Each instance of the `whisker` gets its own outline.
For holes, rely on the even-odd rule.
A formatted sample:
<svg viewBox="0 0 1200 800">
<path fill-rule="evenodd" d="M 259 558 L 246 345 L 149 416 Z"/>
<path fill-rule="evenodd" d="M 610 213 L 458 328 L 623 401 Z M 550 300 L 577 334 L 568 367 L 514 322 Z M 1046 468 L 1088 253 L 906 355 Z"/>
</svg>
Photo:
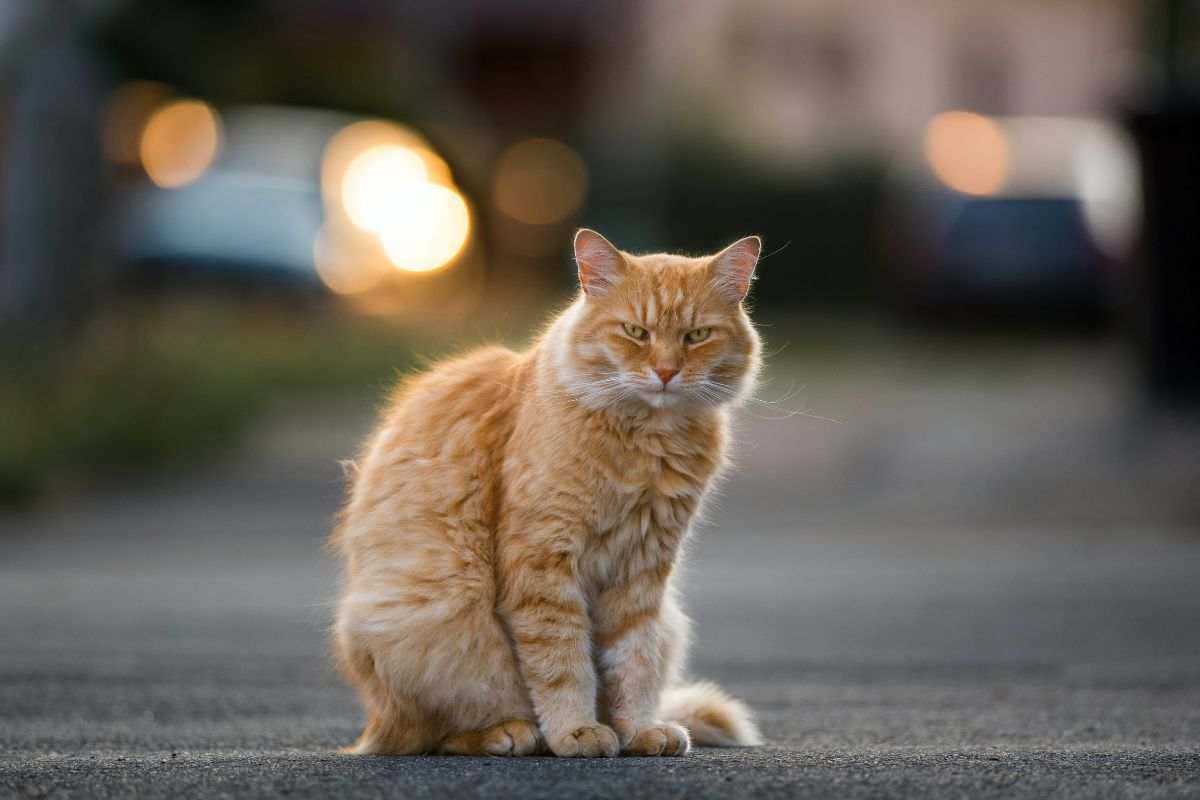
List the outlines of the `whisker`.
<svg viewBox="0 0 1200 800">
<path fill-rule="evenodd" d="M 750 395 L 740 398 L 748 402 L 755 403 L 781 412 L 785 415 L 780 419 L 785 419 L 797 416 L 802 416 L 836 424 L 844 424 L 844 420 L 838 419 L 817 414 L 801 409 L 791 409 L 778 407 L 792 397 L 800 390 L 792 390 L 779 401 L 769 401 Z M 726 399 L 733 399 L 737 397 L 737 392 L 733 387 L 715 380 L 707 379 L 706 384 L 720 393 L 724 393 Z"/>
<path fill-rule="evenodd" d="M 789 240 L 768 254 L 760 256 L 758 262 L 760 263 L 782 252 L 788 248 L 792 242 Z"/>
</svg>

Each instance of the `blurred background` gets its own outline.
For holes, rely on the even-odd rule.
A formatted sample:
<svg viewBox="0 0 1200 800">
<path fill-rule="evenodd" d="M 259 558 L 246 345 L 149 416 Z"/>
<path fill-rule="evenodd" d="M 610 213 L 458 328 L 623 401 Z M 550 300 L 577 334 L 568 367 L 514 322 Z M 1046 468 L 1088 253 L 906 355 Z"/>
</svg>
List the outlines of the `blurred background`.
<svg viewBox="0 0 1200 800">
<path fill-rule="evenodd" d="M 101 478 L 189 462 L 235 443 L 272 400 L 331 388 L 375 395 L 389 371 L 476 339 L 520 337 L 573 290 L 568 238 L 584 222 L 628 248 L 706 252 L 748 232 L 761 233 L 768 246 L 755 303 L 786 363 L 842 342 L 844 369 L 919 333 L 930 369 L 948 365 L 950 345 L 975 367 L 1005 348 L 1022 360 L 1060 351 L 1068 368 L 1095 360 L 1131 418 L 1151 405 L 1193 407 L 1199 391 L 1196 287 L 1194 94 L 1200 32 L 1195 3 L 1080 0 L 1017 4 L 757 2 L 445 3 L 192 0 L 12 0 L 0 12 L 0 314 L 6 373 L 1 392 L 0 503 L 31 504 Z M 859 418 L 825 402 L 823 415 Z"/>
<path fill-rule="evenodd" d="M 8 640 L 52 663 L 82 653 L 234 653 L 250 637 L 323 670 L 320 639 L 335 572 L 319 548 L 342 491 L 337 459 L 352 457 L 395 373 L 483 340 L 521 344 L 575 289 L 569 238 L 584 223 L 626 249 L 707 252 L 752 232 L 767 242 L 753 301 L 770 353 L 765 385 L 742 417 L 740 462 L 698 548 L 692 603 L 701 622 L 699 662 L 720 673 L 735 654 L 760 664 L 1139 661 L 1200 664 L 1200 190 L 1200 4 L 1187 0 L 805 0 L 552 2 L 337 0 L 4 0 L 0 12 L 0 542 Z M 337 698 L 333 740 L 353 732 L 354 706 Z M 777 614 L 770 634 L 757 623 L 766 605 Z"/>
</svg>

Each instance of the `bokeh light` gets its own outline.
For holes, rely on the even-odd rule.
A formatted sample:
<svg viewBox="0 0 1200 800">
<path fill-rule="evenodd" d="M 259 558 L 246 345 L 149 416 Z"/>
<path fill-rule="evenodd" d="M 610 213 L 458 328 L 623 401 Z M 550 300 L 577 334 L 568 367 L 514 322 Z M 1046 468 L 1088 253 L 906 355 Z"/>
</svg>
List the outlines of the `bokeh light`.
<svg viewBox="0 0 1200 800">
<path fill-rule="evenodd" d="M 948 111 L 936 115 L 929 122 L 925 132 L 925 153 L 933 173 L 948 187 L 961 193 L 973 195 L 991 195 L 999 191 L 1007 181 L 1010 170 L 1010 149 L 1003 131 L 997 122 L 985 116 L 965 111 Z"/>
<path fill-rule="evenodd" d="M 339 295 L 358 295 L 377 287 L 387 275 L 390 265 L 379 256 L 378 246 L 372 247 L 360 237 L 349 235 L 345 229 L 327 225 L 322 227 L 314 243 L 313 252 L 314 263 L 318 275 L 327 288 Z"/>
<path fill-rule="evenodd" d="M 396 145 L 376 145 L 359 154 L 350 162 L 342 180 L 342 201 L 347 214 L 353 223 L 363 229 L 381 233 L 395 213 L 394 205 L 403 192 L 403 187 L 408 183 L 424 184 L 428 175 L 425 161 L 414 150 Z"/>
<path fill-rule="evenodd" d="M 582 204 L 587 190 L 588 178 L 584 162 L 576 152 L 562 142 L 544 137 L 520 141 L 506 149 L 497 160 L 493 177 L 492 199 L 498 209 L 513 219 L 530 225 L 547 225 L 562 222 L 576 212 Z"/>
<path fill-rule="evenodd" d="M 220 122 L 214 109 L 199 100 L 184 99 L 171 102 L 157 109 L 147 122 L 140 139 L 139 150 L 142 165 L 150 179 L 157 185 L 164 188 L 180 187 L 197 179 L 210 167 L 219 152 L 221 141 Z"/>
<path fill-rule="evenodd" d="M 1141 180 L 1133 144 L 1112 126 L 1096 125 L 1076 148 L 1072 161 L 1077 194 L 1082 205 L 1085 221 L 1097 245 L 1109 255 L 1118 258 L 1128 257 L 1135 245 L 1142 217 Z"/>
<path fill-rule="evenodd" d="M 344 195 L 347 173 L 365 154 L 379 148 L 403 149 L 413 154 L 423 162 L 425 169 L 425 180 L 446 185 L 453 185 L 451 172 L 445 162 L 433 149 L 429 142 L 418 133 L 404 126 L 379 120 L 366 120 L 351 124 L 337 132 L 325 147 L 321 171 L 322 189 L 327 211 L 336 214 L 344 211 Z"/>
<path fill-rule="evenodd" d="M 331 227 L 348 226 L 373 238 L 391 266 L 407 272 L 429 272 L 448 265 L 461 253 L 470 237 L 472 219 L 466 202 L 454 183 L 449 168 L 424 137 L 405 127 L 384 121 L 371 120 L 353 123 L 337 133 L 326 146 L 322 166 L 322 190 Z M 329 263 L 324 269 L 332 275 L 337 269 Z M 343 268 L 335 281 L 341 285 Z M 326 281 L 335 291 L 343 292 Z"/>
<path fill-rule="evenodd" d="M 470 214 L 465 201 L 456 190 L 436 183 L 407 183 L 396 186 L 391 199 L 390 215 L 378 232 L 385 254 L 396 267 L 406 271 L 423 272 L 435 270 L 449 263 L 461 252 L 470 234 Z"/>
</svg>

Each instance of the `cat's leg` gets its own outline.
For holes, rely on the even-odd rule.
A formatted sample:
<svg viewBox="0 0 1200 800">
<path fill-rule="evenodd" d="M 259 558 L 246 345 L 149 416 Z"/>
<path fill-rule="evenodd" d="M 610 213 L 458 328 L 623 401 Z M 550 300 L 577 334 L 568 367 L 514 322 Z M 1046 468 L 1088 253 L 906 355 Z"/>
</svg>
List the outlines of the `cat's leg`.
<svg viewBox="0 0 1200 800">
<path fill-rule="evenodd" d="M 483 526 L 464 519 L 458 527 L 409 524 L 390 528 L 388 537 L 379 537 L 367 558 L 362 558 L 342 597 L 334 635 L 343 672 L 359 688 L 371 721 L 355 749 L 359 752 L 444 752 L 468 754 L 530 755 L 538 745 L 536 717 L 505 628 L 497 616 L 493 564 L 473 532 Z"/>
<path fill-rule="evenodd" d="M 545 746 L 528 693 L 517 666 L 507 634 L 492 610 L 494 601 L 489 597 L 486 603 L 482 602 L 472 623 L 463 618 L 430 654 L 436 662 L 452 666 L 455 682 L 446 693 L 435 689 L 428 696 L 437 703 L 449 731 L 438 746 L 438 752 L 458 755 L 527 756 L 545 752 Z"/>
<path fill-rule="evenodd" d="M 339 659 L 344 674 L 357 687 L 369 719 L 356 742 L 345 750 L 350 753 L 365 754 L 411 755 L 431 751 L 441 732 L 427 713 L 423 713 L 413 700 L 398 695 L 386 686 L 375 672 L 370 654 L 362 649 L 347 651 L 347 645 L 339 642 Z"/>
<path fill-rule="evenodd" d="M 628 584 L 612 587 L 598 598 L 595 609 L 604 712 L 619 736 L 623 754 L 639 756 L 682 756 L 690 750 L 690 740 L 686 729 L 675 723 L 658 719 L 657 714 L 663 690 L 678 680 L 688 640 L 688 621 L 658 570 L 648 570 L 632 577 Z"/>
<path fill-rule="evenodd" d="M 541 546 L 518 539 L 502 556 L 500 574 L 504 582 L 499 610 L 507 624 L 523 677 L 551 752 L 562 757 L 615 757 L 619 751 L 619 741 L 613 730 L 597 721 L 597 681 L 592 656 L 592 628 L 585 596 L 576 573 L 576 558 L 567 543 L 581 538 L 551 531 L 541 538 Z M 549 543 L 565 543 L 560 548 Z"/>
<path fill-rule="evenodd" d="M 440 752 L 456 755 L 526 756 L 544 752 L 545 744 L 536 722 L 522 719 L 513 719 L 485 729 L 452 735 L 443 741 L 438 748 Z"/>
<path fill-rule="evenodd" d="M 397 533 L 376 549 L 343 595 L 335 630 L 340 665 L 347 678 L 359 688 L 370 720 L 355 752 L 454 752 L 483 754 L 508 749 L 513 754 L 525 754 L 532 748 L 518 723 L 536 719 L 506 631 L 496 615 L 492 564 L 461 544 L 464 537 L 456 531 L 421 530 L 414 526 Z"/>
<path fill-rule="evenodd" d="M 370 707 L 368 711 L 368 720 L 357 741 L 346 751 L 357 754 L 388 755 L 414 755 L 432 751 L 438 732 L 428 718 L 420 713 L 410 701 L 393 701 L 386 704 Z"/>
<path fill-rule="evenodd" d="M 379 660 L 363 647 L 350 651 L 339 642 L 339 660 L 344 674 L 358 689 L 369 720 L 357 742 L 347 751 L 362 754 L 416 754 L 436 751 L 464 755 L 534 755 L 543 745 L 532 709 L 503 630 L 492 614 L 485 613 L 472 625 L 455 626 L 454 620 L 445 620 L 444 637 L 416 646 L 387 647 L 373 641 L 379 652 Z M 405 695 L 393 688 L 399 684 L 420 688 L 414 695 Z"/>
</svg>

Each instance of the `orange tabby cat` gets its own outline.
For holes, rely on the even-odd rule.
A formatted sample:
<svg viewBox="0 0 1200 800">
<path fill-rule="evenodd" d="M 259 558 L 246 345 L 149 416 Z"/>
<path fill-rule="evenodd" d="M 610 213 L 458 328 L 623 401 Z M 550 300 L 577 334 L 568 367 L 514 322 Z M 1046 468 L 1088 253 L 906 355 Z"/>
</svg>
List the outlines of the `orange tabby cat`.
<svg viewBox="0 0 1200 800">
<path fill-rule="evenodd" d="M 335 629 L 336 650 L 344 673 L 360 692 L 369 718 L 353 752 L 525 755 L 548 751 L 560 756 L 683 755 L 691 745 L 750 745 L 760 740 L 747 708 L 711 684 L 680 684 L 689 626 L 676 598 L 673 575 L 683 538 L 723 463 L 729 406 L 750 389 L 759 364 L 759 340 L 742 305 L 761 249 L 758 237 L 744 238 L 712 257 L 631 256 L 588 229 L 574 239 L 582 293 L 526 353 L 486 348 L 402 383 L 358 463 L 350 496 L 333 541 L 346 564 Z"/>
</svg>

